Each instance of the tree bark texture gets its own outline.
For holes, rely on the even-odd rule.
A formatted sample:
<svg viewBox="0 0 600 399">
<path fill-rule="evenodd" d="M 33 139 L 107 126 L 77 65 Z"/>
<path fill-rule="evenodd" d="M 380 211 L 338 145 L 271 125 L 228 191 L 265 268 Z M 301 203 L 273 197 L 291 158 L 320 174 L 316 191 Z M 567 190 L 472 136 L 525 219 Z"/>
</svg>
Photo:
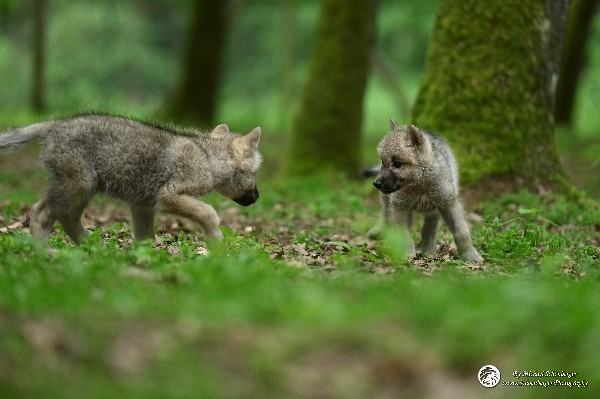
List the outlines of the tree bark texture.
<svg viewBox="0 0 600 399">
<path fill-rule="evenodd" d="M 189 30 L 179 82 L 172 97 L 166 107 L 166 113 L 173 118 L 186 122 L 190 122 L 205 127 L 212 127 L 216 111 L 218 90 L 220 82 L 222 66 L 222 59 L 228 20 L 229 0 L 194 0 Z"/>
<path fill-rule="evenodd" d="M 560 75 L 557 88 L 556 99 L 555 119 L 558 124 L 567 125 L 571 125 L 577 90 L 580 75 L 584 68 L 587 60 L 586 48 L 590 34 L 590 30 L 595 16 L 598 4 L 598 0 L 573 0 L 572 2 L 562 59 Z"/>
<path fill-rule="evenodd" d="M 31 106 L 34 112 L 41 113 L 46 111 L 45 90 L 46 39 L 47 0 L 34 0 L 32 6 L 32 19 L 33 23 L 32 30 L 32 47 L 33 63 L 31 93 Z"/>
<path fill-rule="evenodd" d="M 486 177 L 507 177 L 524 180 L 531 185 L 551 183 L 564 177 L 555 142 L 553 113 L 562 45 L 568 12 L 568 0 L 442 0 L 440 6 L 428 55 L 422 84 L 412 111 L 412 121 L 419 127 L 436 131 L 448 138 L 457 154 L 463 179 L 469 183 L 475 183 Z"/>
<path fill-rule="evenodd" d="M 322 0 L 319 17 L 309 63 L 308 77 L 304 87 L 299 109 L 293 121 L 291 146 L 285 169 L 288 174 L 305 174 L 327 170 L 342 174 L 357 175 L 360 166 L 363 101 L 370 65 L 375 29 L 376 0 L 355 0 L 351 2 L 343 0 Z"/>
</svg>

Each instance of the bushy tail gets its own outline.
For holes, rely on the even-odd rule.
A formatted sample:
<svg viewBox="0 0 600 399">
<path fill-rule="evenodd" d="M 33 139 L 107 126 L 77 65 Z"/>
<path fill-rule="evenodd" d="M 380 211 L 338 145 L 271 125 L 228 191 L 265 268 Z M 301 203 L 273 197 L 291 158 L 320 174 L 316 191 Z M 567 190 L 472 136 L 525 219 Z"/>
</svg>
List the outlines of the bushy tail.
<svg viewBox="0 0 600 399">
<path fill-rule="evenodd" d="M 17 148 L 29 142 L 37 140 L 46 132 L 51 122 L 43 122 L 21 128 L 15 128 L 7 131 L 0 134 L 0 150 L 5 150 Z"/>
<path fill-rule="evenodd" d="M 365 178 L 376 176 L 379 172 L 381 168 L 381 165 L 376 165 L 376 166 L 366 169 L 365 168 L 362 172 L 362 177 Z"/>
</svg>

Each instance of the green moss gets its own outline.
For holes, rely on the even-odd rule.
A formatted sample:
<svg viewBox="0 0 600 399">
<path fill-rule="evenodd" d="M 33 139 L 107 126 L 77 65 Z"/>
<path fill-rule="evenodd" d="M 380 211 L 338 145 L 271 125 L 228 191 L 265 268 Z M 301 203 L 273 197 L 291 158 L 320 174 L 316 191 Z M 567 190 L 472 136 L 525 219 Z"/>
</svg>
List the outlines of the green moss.
<svg viewBox="0 0 600 399">
<path fill-rule="evenodd" d="M 287 174 L 303 174 L 325 169 L 345 172 L 353 174 L 360 168 L 363 99 L 370 62 L 370 54 L 373 38 L 375 13 L 373 0 L 361 0 L 350 2 L 342 0 L 324 0 L 322 4 L 311 56 L 308 75 L 300 107 L 293 124 L 293 134 L 288 162 L 285 166 Z"/>
<path fill-rule="evenodd" d="M 521 177 L 530 182 L 541 182 L 552 180 L 562 173 L 554 140 L 554 128 L 551 113 L 552 95 L 548 89 L 551 78 L 548 65 L 549 60 L 544 41 L 546 16 L 543 3 L 536 0 L 499 0 L 482 2 L 477 0 L 443 0 L 440 7 L 422 85 L 412 112 L 413 122 L 420 127 L 436 131 L 448 137 L 454 148 L 462 168 L 462 178 L 470 184 L 488 176 L 499 176 Z"/>
</svg>

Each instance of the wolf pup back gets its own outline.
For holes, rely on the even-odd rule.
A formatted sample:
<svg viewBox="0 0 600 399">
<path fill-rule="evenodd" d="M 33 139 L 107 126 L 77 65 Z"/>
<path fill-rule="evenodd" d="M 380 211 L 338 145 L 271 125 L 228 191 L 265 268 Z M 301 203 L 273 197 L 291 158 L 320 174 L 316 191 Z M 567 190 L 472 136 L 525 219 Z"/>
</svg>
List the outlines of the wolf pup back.
<svg viewBox="0 0 600 399">
<path fill-rule="evenodd" d="M 382 204 L 382 212 L 379 222 L 368 234 L 370 238 L 377 238 L 383 226 L 388 223 L 399 225 L 406 231 L 407 243 L 407 256 L 413 258 L 416 254 L 415 245 L 409 234 L 413 211 L 423 212 L 425 217 L 422 233 L 422 241 L 421 248 L 423 253 L 433 253 L 436 246 L 435 238 L 440 216 L 445 220 L 454 237 L 459 256 L 468 261 L 480 263 L 484 260 L 472 244 L 469 229 L 459 197 L 458 167 L 454 156 L 446 141 L 434 134 L 420 130 L 413 125 L 398 126 L 392 118 L 390 124 L 390 131 L 379 143 L 377 150 L 381 160 L 381 165 L 363 172 L 369 176 L 376 175 L 373 185 L 379 190 Z"/>
<path fill-rule="evenodd" d="M 219 220 L 215 209 L 196 198 L 214 190 L 244 206 L 250 205 L 258 200 L 259 194 L 256 184 L 256 175 L 262 159 L 258 149 L 261 131 L 258 127 L 245 135 L 231 133 L 226 125 L 218 125 L 209 134 L 172 127 L 155 126 L 122 117 L 102 115 L 83 115 L 61 120 L 43 122 L 10 130 L 0 136 L 0 150 L 12 149 L 33 141 L 43 142 L 41 162 L 48 171 L 49 185 L 45 196 L 32 207 L 30 214 L 30 230 L 33 236 L 43 240 L 47 239 L 56 221 L 60 222 L 67 235 L 76 243 L 88 234 L 80 222 L 82 212 L 95 193 L 102 193 L 128 202 L 132 216 L 133 235 L 135 239 L 154 238 L 154 212 L 160 210 L 191 219 L 202 227 L 208 237 L 219 239 L 223 237 L 219 227 Z"/>
</svg>

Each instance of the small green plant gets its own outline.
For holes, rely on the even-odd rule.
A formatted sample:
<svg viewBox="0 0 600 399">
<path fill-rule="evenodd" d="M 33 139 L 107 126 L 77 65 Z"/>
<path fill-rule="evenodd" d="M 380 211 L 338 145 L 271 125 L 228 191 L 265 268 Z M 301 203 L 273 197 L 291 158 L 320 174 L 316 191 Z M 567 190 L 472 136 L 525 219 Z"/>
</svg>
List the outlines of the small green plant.
<svg viewBox="0 0 600 399">
<path fill-rule="evenodd" d="M 539 254 L 540 246 L 548 236 L 547 226 L 552 226 L 559 227 L 554 223 L 541 215 L 541 210 L 537 208 L 518 208 L 517 212 L 520 215 L 502 222 L 497 215 L 487 220 L 483 231 L 483 240 L 486 244 L 488 255 L 495 259 L 501 259 L 505 257 L 508 259 L 530 258 Z M 560 245 L 561 239 L 555 238 L 551 240 L 551 246 L 555 251 Z"/>
</svg>

